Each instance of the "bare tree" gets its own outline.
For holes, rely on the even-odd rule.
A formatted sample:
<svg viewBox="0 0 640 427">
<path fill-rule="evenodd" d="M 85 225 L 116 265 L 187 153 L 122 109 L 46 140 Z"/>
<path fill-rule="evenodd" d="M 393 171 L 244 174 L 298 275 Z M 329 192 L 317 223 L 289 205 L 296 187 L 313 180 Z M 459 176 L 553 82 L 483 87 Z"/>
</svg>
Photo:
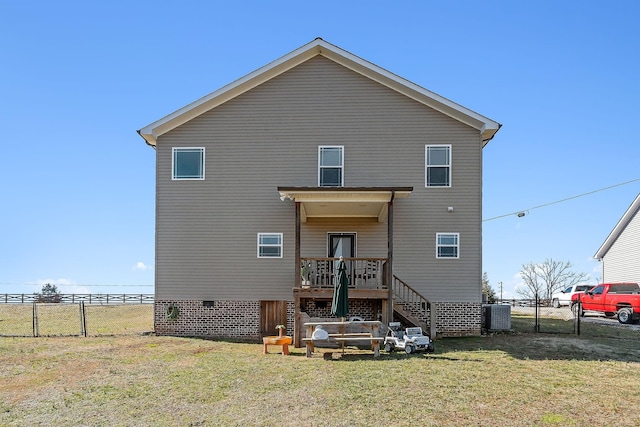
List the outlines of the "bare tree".
<svg viewBox="0 0 640 427">
<path fill-rule="evenodd" d="M 550 300 L 553 293 L 560 290 L 588 279 L 587 273 L 580 273 L 572 271 L 572 266 L 570 262 L 556 261 L 550 258 L 541 263 L 533 264 L 535 263 L 524 264 L 520 273 L 525 286 L 517 289 L 516 292 L 523 297 L 531 299 L 538 298 L 546 300 Z"/>
</svg>

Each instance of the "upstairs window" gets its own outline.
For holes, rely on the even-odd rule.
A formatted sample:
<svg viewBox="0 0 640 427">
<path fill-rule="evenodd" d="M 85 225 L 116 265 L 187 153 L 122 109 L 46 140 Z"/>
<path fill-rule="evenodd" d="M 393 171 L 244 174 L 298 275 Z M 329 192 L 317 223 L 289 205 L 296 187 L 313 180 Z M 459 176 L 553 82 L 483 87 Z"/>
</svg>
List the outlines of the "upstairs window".
<svg viewBox="0 0 640 427">
<path fill-rule="evenodd" d="M 437 233 L 436 236 L 437 243 L 436 244 L 436 258 L 459 258 L 459 233 Z"/>
<path fill-rule="evenodd" d="M 342 187 L 344 184 L 344 146 L 320 146 L 318 160 L 319 167 L 318 174 L 318 185 L 321 187 Z"/>
<path fill-rule="evenodd" d="M 425 159 L 426 157 L 425 184 L 426 187 L 451 187 L 451 145 L 427 145 L 426 148 Z"/>
<path fill-rule="evenodd" d="M 173 147 L 172 166 L 172 180 L 204 180 L 205 151 L 204 147 L 199 147 L 179 148 Z"/>
<path fill-rule="evenodd" d="M 257 244 L 258 248 L 257 254 L 258 258 L 282 258 L 283 240 L 283 233 L 258 233 L 258 240 Z"/>
</svg>

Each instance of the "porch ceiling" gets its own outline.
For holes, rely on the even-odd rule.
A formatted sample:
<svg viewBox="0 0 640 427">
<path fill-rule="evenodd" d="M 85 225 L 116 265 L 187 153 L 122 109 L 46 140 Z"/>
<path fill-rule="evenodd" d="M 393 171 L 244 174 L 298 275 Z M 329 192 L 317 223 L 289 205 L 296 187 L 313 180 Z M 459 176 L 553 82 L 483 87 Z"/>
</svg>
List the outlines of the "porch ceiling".
<svg viewBox="0 0 640 427">
<path fill-rule="evenodd" d="M 301 221 L 306 222 L 308 218 L 335 218 L 339 217 L 348 218 L 375 218 L 380 222 L 385 221 L 388 211 L 388 203 L 395 198 L 407 198 L 411 193 L 414 187 L 286 187 L 278 187 L 281 200 L 287 199 L 301 203 Z"/>
</svg>

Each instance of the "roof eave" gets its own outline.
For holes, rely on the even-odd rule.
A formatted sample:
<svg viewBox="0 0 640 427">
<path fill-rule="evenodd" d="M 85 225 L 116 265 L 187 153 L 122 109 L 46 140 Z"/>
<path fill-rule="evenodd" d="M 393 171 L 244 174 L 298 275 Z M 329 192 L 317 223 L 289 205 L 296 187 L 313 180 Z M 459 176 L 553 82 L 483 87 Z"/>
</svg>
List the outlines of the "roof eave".
<svg viewBox="0 0 640 427">
<path fill-rule="evenodd" d="M 319 51 L 322 55 L 354 71 L 438 111 L 483 132 L 482 133 L 483 146 L 491 139 L 500 128 L 501 124 L 480 114 L 399 76 L 327 42 L 322 41 L 326 49 Z"/>
<path fill-rule="evenodd" d="M 307 222 L 308 218 L 376 218 L 378 222 L 384 222 L 388 214 L 388 204 L 397 198 L 405 198 L 410 196 L 414 187 L 277 187 L 281 201 L 290 200 L 300 204 L 301 222 Z"/>
<path fill-rule="evenodd" d="M 603 243 L 594 256 L 595 259 L 602 260 L 613 244 L 618 238 L 622 232 L 627 226 L 631 220 L 640 209 L 640 194 L 639 194 L 626 211 Z"/>
<path fill-rule="evenodd" d="M 149 145 L 155 146 L 158 137 L 165 133 L 214 108 L 271 79 L 320 53 L 320 46 L 311 46 L 313 41 L 272 62 L 256 70 L 185 106 L 162 118 L 142 128 L 138 133 L 146 140 Z"/>
<path fill-rule="evenodd" d="M 490 126 L 486 126 L 482 129 L 481 133 L 482 139 L 482 146 L 483 148 L 493 139 L 495 135 L 502 126 L 502 124 L 495 122 Z"/>
<path fill-rule="evenodd" d="M 482 146 L 484 147 L 500 128 L 500 124 L 492 120 L 394 74 L 321 39 L 317 38 L 311 42 L 227 85 L 142 128 L 138 132 L 148 144 L 155 147 L 157 138 L 167 132 L 208 111 L 277 76 L 317 55 L 321 55 L 375 81 L 480 131 L 482 136 Z"/>
</svg>

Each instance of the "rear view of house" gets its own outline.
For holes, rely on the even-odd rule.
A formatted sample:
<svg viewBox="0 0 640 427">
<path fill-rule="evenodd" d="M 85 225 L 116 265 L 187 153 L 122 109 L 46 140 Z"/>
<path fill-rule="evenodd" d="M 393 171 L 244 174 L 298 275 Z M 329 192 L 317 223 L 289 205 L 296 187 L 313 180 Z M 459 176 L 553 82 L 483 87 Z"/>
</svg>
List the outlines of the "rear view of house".
<svg viewBox="0 0 640 427">
<path fill-rule="evenodd" d="M 139 133 L 156 151 L 156 225 L 155 326 L 157 334 L 252 339 L 273 334 L 277 324 L 284 324 L 297 338 L 305 319 L 330 317 L 335 260 L 341 256 L 346 260 L 349 278 L 349 317 L 384 321 L 401 320 L 442 336 L 479 334 L 481 329 L 482 189 L 482 149 L 501 126 L 496 122 L 399 77 L 319 38 L 258 70 L 141 129 Z"/>
</svg>

